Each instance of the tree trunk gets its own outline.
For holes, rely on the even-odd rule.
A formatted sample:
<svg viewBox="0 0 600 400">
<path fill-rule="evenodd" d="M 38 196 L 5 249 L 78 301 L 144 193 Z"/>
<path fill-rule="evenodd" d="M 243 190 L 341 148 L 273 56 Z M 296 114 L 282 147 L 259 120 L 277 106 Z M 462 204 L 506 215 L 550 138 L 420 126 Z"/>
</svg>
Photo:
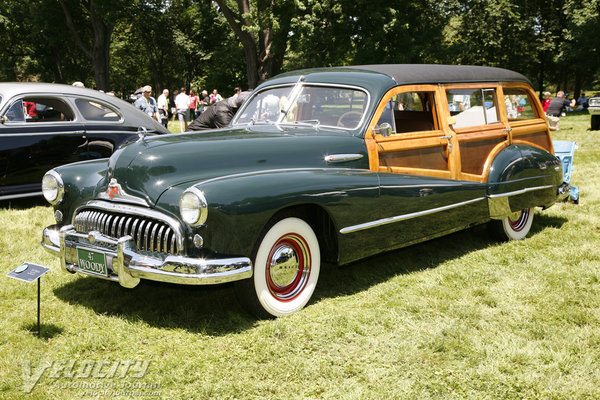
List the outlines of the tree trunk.
<svg viewBox="0 0 600 400">
<path fill-rule="evenodd" d="M 114 28 L 114 24 L 108 23 L 102 17 L 96 10 L 94 0 L 89 1 L 86 10 L 88 11 L 94 35 L 92 49 L 90 50 L 83 41 L 72 20 L 71 13 L 63 0 L 58 0 L 62 8 L 67 22 L 67 26 L 73 35 L 77 44 L 87 56 L 91 59 L 94 70 L 96 85 L 97 89 L 108 91 L 110 90 L 110 72 L 109 65 L 111 36 Z"/>
<path fill-rule="evenodd" d="M 272 76 L 274 71 L 279 69 L 274 64 L 275 58 L 271 55 L 271 50 L 273 42 L 273 33 L 271 29 L 264 29 L 260 31 L 258 45 L 261 47 L 257 48 L 257 43 L 255 35 L 248 29 L 242 29 L 252 27 L 251 21 L 243 16 L 250 14 L 250 5 L 248 0 L 238 0 L 238 13 L 233 12 L 225 3 L 224 0 L 215 0 L 221 12 L 236 35 L 242 44 L 244 50 L 246 61 L 246 70 L 248 87 L 252 89 L 266 79 Z"/>
</svg>

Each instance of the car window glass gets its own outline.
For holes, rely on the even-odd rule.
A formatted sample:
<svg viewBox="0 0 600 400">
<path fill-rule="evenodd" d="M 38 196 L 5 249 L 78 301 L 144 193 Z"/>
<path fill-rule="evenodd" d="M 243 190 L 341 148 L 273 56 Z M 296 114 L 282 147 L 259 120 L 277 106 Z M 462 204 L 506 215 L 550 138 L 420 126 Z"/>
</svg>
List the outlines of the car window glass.
<svg viewBox="0 0 600 400">
<path fill-rule="evenodd" d="M 454 128 L 477 126 L 498 123 L 499 121 L 497 109 L 495 89 L 489 88 L 475 88 L 473 89 L 449 89 L 446 91 L 449 109 L 450 114 L 456 117 L 456 122 Z"/>
<path fill-rule="evenodd" d="M 28 123 L 51 122 L 61 122 L 74 120 L 74 114 L 70 106 L 66 104 L 63 100 L 57 98 L 49 97 L 27 96 L 22 99 L 23 111 L 25 114 L 25 122 Z"/>
<path fill-rule="evenodd" d="M 5 114 L 4 117 L 7 122 L 25 122 L 25 113 L 23 107 L 23 100 L 18 100 L 13 103 Z"/>
<path fill-rule="evenodd" d="M 305 85 L 297 93 L 293 93 L 293 86 L 276 88 L 263 91 L 254 96 L 236 118 L 233 124 L 264 123 L 312 123 L 324 126 L 334 126 L 352 129 L 356 128 L 362 119 L 367 101 L 367 94 L 360 90 L 349 88 L 314 86 Z M 291 96 L 292 104 L 288 102 Z"/>
<path fill-rule="evenodd" d="M 508 119 L 513 120 L 532 119 L 537 117 L 530 99 L 525 89 L 520 88 L 503 88 L 504 96 L 504 100 Z"/>
<path fill-rule="evenodd" d="M 83 117 L 87 120 L 94 121 L 121 121 L 121 115 L 115 110 L 104 104 L 93 101 L 82 99 L 77 99 L 75 102 L 77 107 L 81 113 Z"/>
<path fill-rule="evenodd" d="M 433 113 L 434 107 L 434 96 L 433 92 L 405 92 L 393 96 L 387 104 L 376 126 L 381 127 L 384 123 L 388 123 L 392 128 L 392 133 L 403 133 L 435 130 Z"/>
</svg>

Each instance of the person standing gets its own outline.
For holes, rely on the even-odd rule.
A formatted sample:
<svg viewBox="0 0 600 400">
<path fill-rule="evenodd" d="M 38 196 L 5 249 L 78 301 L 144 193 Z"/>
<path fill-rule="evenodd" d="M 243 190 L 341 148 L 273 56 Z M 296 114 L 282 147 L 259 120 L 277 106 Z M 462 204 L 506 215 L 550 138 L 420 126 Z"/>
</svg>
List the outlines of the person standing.
<svg viewBox="0 0 600 400">
<path fill-rule="evenodd" d="M 169 89 L 164 89 L 162 93 L 158 98 L 157 105 L 159 113 L 161 119 L 161 123 L 166 129 L 168 124 L 169 96 Z"/>
<path fill-rule="evenodd" d="M 190 90 L 190 94 L 189 96 L 190 100 L 189 109 L 189 115 L 190 121 L 193 121 L 196 117 L 196 110 L 199 104 L 199 97 L 196 95 L 194 90 Z"/>
<path fill-rule="evenodd" d="M 151 117 L 155 119 L 159 122 L 161 122 L 156 101 L 151 95 L 151 86 L 147 85 L 142 88 L 142 95 L 135 101 L 134 106 L 141 110 Z"/>
<path fill-rule="evenodd" d="M 180 92 L 175 99 L 175 104 L 180 125 L 180 132 L 184 132 L 187 128 L 189 121 L 189 113 L 190 99 L 186 92 L 186 87 L 181 87 Z"/>
<path fill-rule="evenodd" d="M 200 100 L 199 101 L 200 109 L 200 113 L 204 112 L 206 109 L 210 104 L 210 97 L 206 89 L 201 92 Z"/>
<path fill-rule="evenodd" d="M 210 96 L 210 100 L 211 104 L 213 104 L 215 103 L 223 100 L 222 96 L 219 94 L 217 89 L 214 89 Z"/>
</svg>

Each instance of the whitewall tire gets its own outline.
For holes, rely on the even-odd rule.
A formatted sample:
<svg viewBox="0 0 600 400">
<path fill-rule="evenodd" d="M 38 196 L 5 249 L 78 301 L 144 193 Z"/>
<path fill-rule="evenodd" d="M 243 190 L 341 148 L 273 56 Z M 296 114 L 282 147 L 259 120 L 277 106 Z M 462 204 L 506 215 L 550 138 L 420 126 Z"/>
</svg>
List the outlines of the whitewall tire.
<svg viewBox="0 0 600 400">
<path fill-rule="evenodd" d="M 512 215 L 501 220 L 494 220 L 489 222 L 490 233 L 499 240 L 523 240 L 529 233 L 533 222 L 534 214 L 533 208 L 526 208 L 513 214 Z"/>
<path fill-rule="evenodd" d="M 299 218 L 291 217 L 280 220 L 269 228 L 260 241 L 254 258 L 253 277 L 249 280 L 241 281 L 247 283 L 246 293 L 250 298 L 241 297 L 242 305 L 258 317 L 283 316 L 292 314 L 302 309 L 309 301 L 316 287 L 320 270 L 320 250 L 318 240 L 313 230 L 309 224 Z"/>
</svg>

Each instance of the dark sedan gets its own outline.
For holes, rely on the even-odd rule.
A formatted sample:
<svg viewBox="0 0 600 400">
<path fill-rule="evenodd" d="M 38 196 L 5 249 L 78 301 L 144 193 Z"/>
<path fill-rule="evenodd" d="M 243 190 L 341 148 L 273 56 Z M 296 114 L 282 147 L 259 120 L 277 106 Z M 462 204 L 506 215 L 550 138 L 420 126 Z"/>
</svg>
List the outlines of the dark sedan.
<svg viewBox="0 0 600 400">
<path fill-rule="evenodd" d="M 38 83 L 0 83 L 0 200 L 31 196 L 41 195 L 41 180 L 45 172 L 53 167 L 78 161 L 108 157 L 121 145 L 138 138 L 138 131 L 146 130 L 149 135 L 169 133 L 162 125 L 128 103 L 117 98 L 95 90 L 58 84 Z"/>
</svg>

